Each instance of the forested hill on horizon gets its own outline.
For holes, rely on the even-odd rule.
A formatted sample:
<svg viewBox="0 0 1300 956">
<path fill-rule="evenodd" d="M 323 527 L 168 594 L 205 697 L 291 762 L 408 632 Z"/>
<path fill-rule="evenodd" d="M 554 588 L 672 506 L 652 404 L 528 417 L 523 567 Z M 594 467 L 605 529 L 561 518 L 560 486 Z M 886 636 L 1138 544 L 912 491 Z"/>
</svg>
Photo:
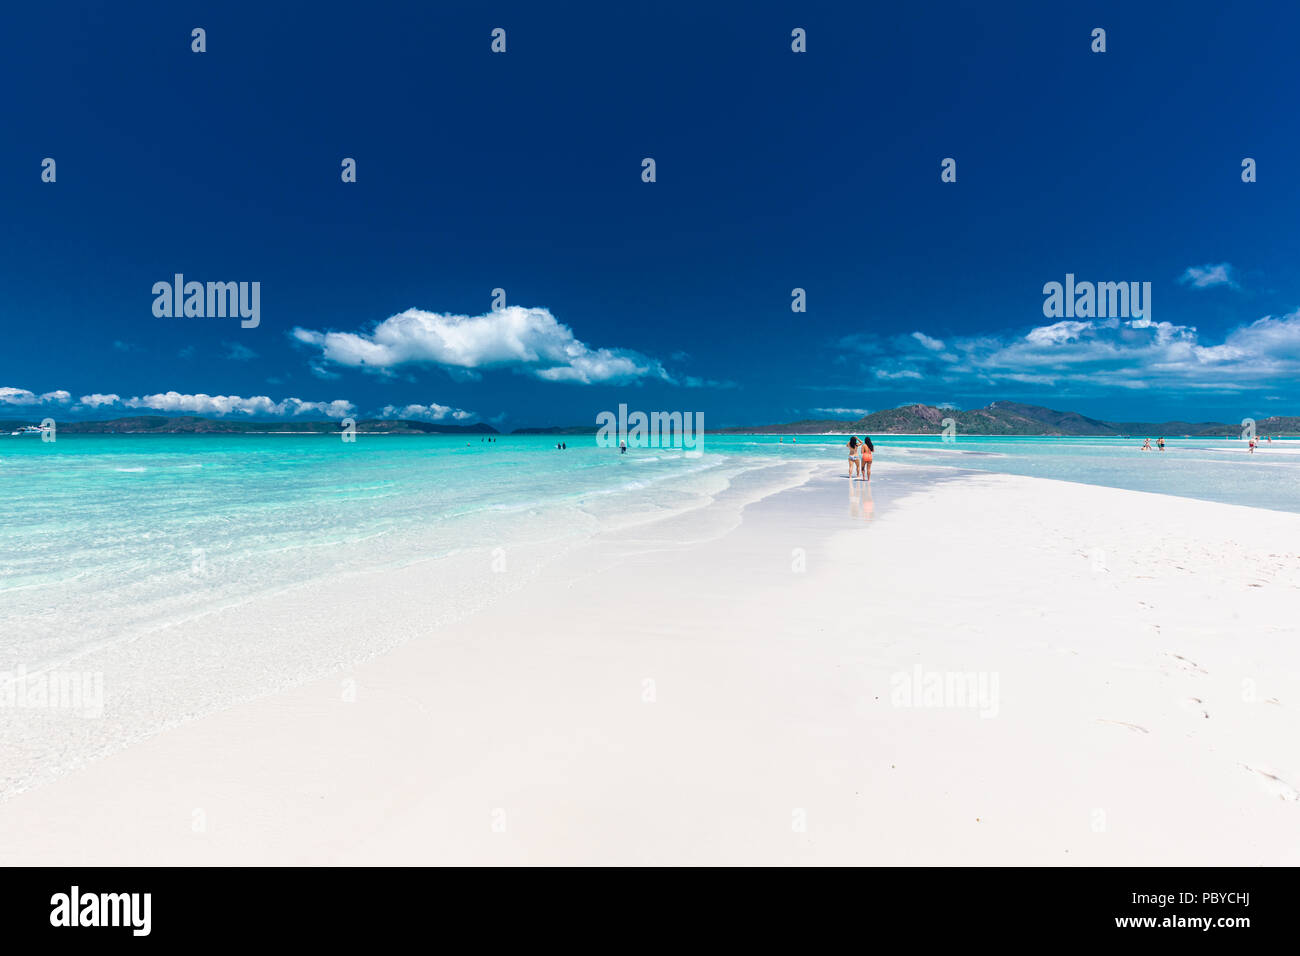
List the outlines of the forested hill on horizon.
<svg viewBox="0 0 1300 956">
<path fill-rule="evenodd" d="M 997 400 L 987 406 L 970 410 L 915 404 L 874 412 L 856 420 L 836 419 L 804 420 L 779 424 L 706 429 L 711 434 L 942 434 L 945 419 L 953 419 L 957 434 L 976 435 L 1065 436 L 1240 437 L 1242 423 L 1168 421 L 1164 422 L 1112 422 L 1043 407 Z M 154 415 L 95 421 L 58 422 L 59 433 L 79 434 L 337 434 L 341 428 L 340 421 L 263 420 Z M 589 435 L 597 433 L 597 425 L 518 427 L 507 433 L 485 423 L 459 425 L 400 419 L 361 419 L 355 425 L 357 433 L 400 435 L 440 434 L 483 435 Z M 1255 421 L 1258 435 L 1300 436 L 1300 416 L 1271 416 Z M 0 434 L 5 435 L 23 426 L 37 424 L 37 419 L 0 419 Z"/>
<path fill-rule="evenodd" d="M 1167 421 L 1163 422 L 1113 422 L 1095 419 L 1077 413 L 1006 401 L 995 401 L 985 407 L 965 410 L 920 404 L 912 404 L 874 412 L 856 420 L 806 420 L 766 426 L 735 427 L 717 430 L 724 433 L 847 434 L 941 434 L 945 419 L 953 419 L 957 434 L 980 435 L 1071 436 L 1116 437 L 1138 435 L 1181 437 L 1239 437 L 1242 431 L 1241 423 Z M 1256 420 L 1256 432 L 1261 435 L 1300 435 L 1300 416 L 1271 416 Z"/>
</svg>

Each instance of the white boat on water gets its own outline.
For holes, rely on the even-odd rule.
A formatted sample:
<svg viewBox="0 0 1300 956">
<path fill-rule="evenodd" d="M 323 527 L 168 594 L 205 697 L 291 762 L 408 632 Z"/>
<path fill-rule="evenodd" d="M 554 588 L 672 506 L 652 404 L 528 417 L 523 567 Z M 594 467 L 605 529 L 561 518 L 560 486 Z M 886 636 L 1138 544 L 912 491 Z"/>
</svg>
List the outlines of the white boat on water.
<svg viewBox="0 0 1300 956">
<path fill-rule="evenodd" d="M 11 436 L 42 435 L 43 429 L 39 426 L 31 425 L 22 426 L 17 430 L 10 432 Z"/>
</svg>

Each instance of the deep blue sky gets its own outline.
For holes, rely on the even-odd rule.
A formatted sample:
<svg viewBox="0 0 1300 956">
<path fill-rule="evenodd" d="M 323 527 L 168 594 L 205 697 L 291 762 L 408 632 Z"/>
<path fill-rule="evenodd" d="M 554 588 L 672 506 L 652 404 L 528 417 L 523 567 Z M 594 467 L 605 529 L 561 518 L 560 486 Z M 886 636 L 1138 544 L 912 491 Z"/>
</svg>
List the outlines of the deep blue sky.
<svg viewBox="0 0 1300 956">
<path fill-rule="evenodd" d="M 1300 412 L 1300 229 L 1300 132 L 1293 65 L 1300 7 L 1278 3 L 725 4 L 306 4 L 294 8 L 245 3 L 9 5 L 0 35 L 4 88 L 0 254 L 0 390 L 0 417 L 107 417 L 169 406 L 158 393 L 350 402 L 360 417 L 413 404 L 458 409 L 501 424 L 587 423 L 622 400 L 635 408 L 703 410 L 710 425 L 769 422 L 919 401 L 969 406 L 1010 398 L 1114 418 L 1225 418 Z M 1042 286 L 1071 272 L 1084 281 L 1151 281 L 1153 327 L 1045 328 Z M 180 272 L 189 279 L 261 281 L 261 327 L 242 330 L 234 319 L 155 318 L 151 286 Z M 428 340 L 489 312 L 494 287 L 530 312 L 531 343 L 579 355 L 577 364 L 513 354 L 490 314 L 450 362 Z M 320 332 L 369 337 L 377 324 L 410 308 L 426 312 L 426 332 L 401 335 L 379 370 L 351 364 L 352 349 L 323 350 Z M 340 183 L 341 158 L 357 158 L 358 183 Z M 808 313 L 791 313 L 791 288 L 807 289 Z M 940 183 L 942 158 L 958 160 L 958 182 Z M 807 29 L 808 53 L 790 52 L 792 28 Z M 1257 159 L 1259 182 L 1241 182 L 1242 157 Z M 1107 53 L 1090 52 L 1092 27 L 1107 29 Z M 190 30 L 206 28 L 208 52 L 191 53 Z M 507 53 L 490 52 L 492 28 L 507 29 Z M 57 160 L 57 183 L 40 182 L 42 158 Z M 656 159 L 658 182 L 641 182 L 641 158 Z M 91 415 L 80 396 L 118 395 Z"/>
</svg>

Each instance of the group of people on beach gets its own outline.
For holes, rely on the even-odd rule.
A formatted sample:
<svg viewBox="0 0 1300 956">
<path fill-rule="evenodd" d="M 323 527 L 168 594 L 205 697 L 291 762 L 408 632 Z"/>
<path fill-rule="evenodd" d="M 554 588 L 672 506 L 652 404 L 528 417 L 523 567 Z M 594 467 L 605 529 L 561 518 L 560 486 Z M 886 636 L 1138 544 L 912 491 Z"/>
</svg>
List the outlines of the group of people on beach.
<svg viewBox="0 0 1300 956">
<path fill-rule="evenodd" d="M 1259 443 L 1259 438 L 1253 436 L 1248 439 L 1248 452 L 1253 455 Z M 1144 441 L 1141 451 L 1151 451 L 1153 450 L 1149 436 Z M 1157 441 L 1157 449 L 1162 452 L 1165 450 L 1165 439 L 1161 436 Z M 1271 436 L 1267 436 L 1266 440 L 1271 443 Z"/>
<path fill-rule="evenodd" d="M 870 481 L 871 468 L 874 452 L 874 446 L 870 438 L 865 436 L 860 440 L 855 436 L 851 436 L 847 444 L 849 450 L 848 455 L 850 470 L 850 479 L 859 478 L 865 481 Z"/>
</svg>

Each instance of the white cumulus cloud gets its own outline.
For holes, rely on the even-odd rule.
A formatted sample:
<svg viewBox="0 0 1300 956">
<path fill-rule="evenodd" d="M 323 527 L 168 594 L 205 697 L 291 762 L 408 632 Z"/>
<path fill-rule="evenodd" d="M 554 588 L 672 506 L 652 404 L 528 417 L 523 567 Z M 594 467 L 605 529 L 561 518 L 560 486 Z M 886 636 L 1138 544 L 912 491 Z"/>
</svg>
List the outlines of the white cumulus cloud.
<svg viewBox="0 0 1300 956">
<path fill-rule="evenodd" d="M 71 394 L 65 390 L 55 390 L 38 395 L 27 389 L 12 387 L 0 387 L 0 404 L 19 406 L 46 404 L 67 404 L 71 399 Z"/>
<path fill-rule="evenodd" d="M 1272 388 L 1300 377 L 1300 315 L 1299 311 L 1281 316 L 1265 316 L 1229 331 L 1220 342 L 1207 341 L 1195 327 L 1147 319 L 1066 320 L 1031 328 L 1019 335 L 989 335 L 950 339 L 940 355 L 920 339 L 849 337 L 840 343 L 872 357 L 873 375 L 881 381 L 929 378 L 949 384 L 992 386 L 1004 382 L 1049 386 L 1077 383 L 1129 389 L 1172 387 L 1230 391 Z"/>
<path fill-rule="evenodd" d="M 411 419 L 415 420 L 442 421 L 449 417 L 456 421 L 463 421 L 477 417 L 475 413 L 469 411 L 432 403 L 428 405 L 410 404 L 403 406 L 386 405 L 382 410 L 380 415 L 384 418 Z"/>
<path fill-rule="evenodd" d="M 282 417 L 315 413 L 337 418 L 347 417 L 356 408 L 351 402 L 340 400 L 325 402 L 309 402 L 296 398 L 287 398 L 278 403 L 267 396 L 254 396 L 246 398 L 234 395 L 185 394 L 174 391 L 134 397 L 121 402 L 128 408 L 145 409 L 164 412 L 222 416 L 233 413 Z"/>
<path fill-rule="evenodd" d="M 405 364 L 434 364 L 459 373 L 494 368 L 511 368 L 547 381 L 583 384 L 624 383 L 646 378 L 674 381 L 659 361 L 629 349 L 594 348 L 581 341 L 547 310 L 514 306 L 476 316 L 441 314 L 412 308 L 380 322 L 369 332 L 324 332 L 298 327 L 291 333 L 297 341 L 319 349 L 323 361 L 344 366 L 386 369 Z"/>
<path fill-rule="evenodd" d="M 25 405 L 36 404 L 38 400 L 37 396 L 29 390 L 10 387 L 0 387 L 0 403 L 11 405 Z"/>
<path fill-rule="evenodd" d="M 98 408 L 102 406 L 117 404 L 121 401 L 120 396 L 114 393 L 107 394 L 99 393 L 93 393 L 79 397 L 80 404 L 92 408 Z"/>
<path fill-rule="evenodd" d="M 1230 263 L 1222 263 L 1188 267 L 1179 279 L 1181 284 L 1189 284 L 1196 288 L 1206 288 L 1223 285 L 1233 288 L 1238 287 L 1233 268 Z"/>
</svg>

